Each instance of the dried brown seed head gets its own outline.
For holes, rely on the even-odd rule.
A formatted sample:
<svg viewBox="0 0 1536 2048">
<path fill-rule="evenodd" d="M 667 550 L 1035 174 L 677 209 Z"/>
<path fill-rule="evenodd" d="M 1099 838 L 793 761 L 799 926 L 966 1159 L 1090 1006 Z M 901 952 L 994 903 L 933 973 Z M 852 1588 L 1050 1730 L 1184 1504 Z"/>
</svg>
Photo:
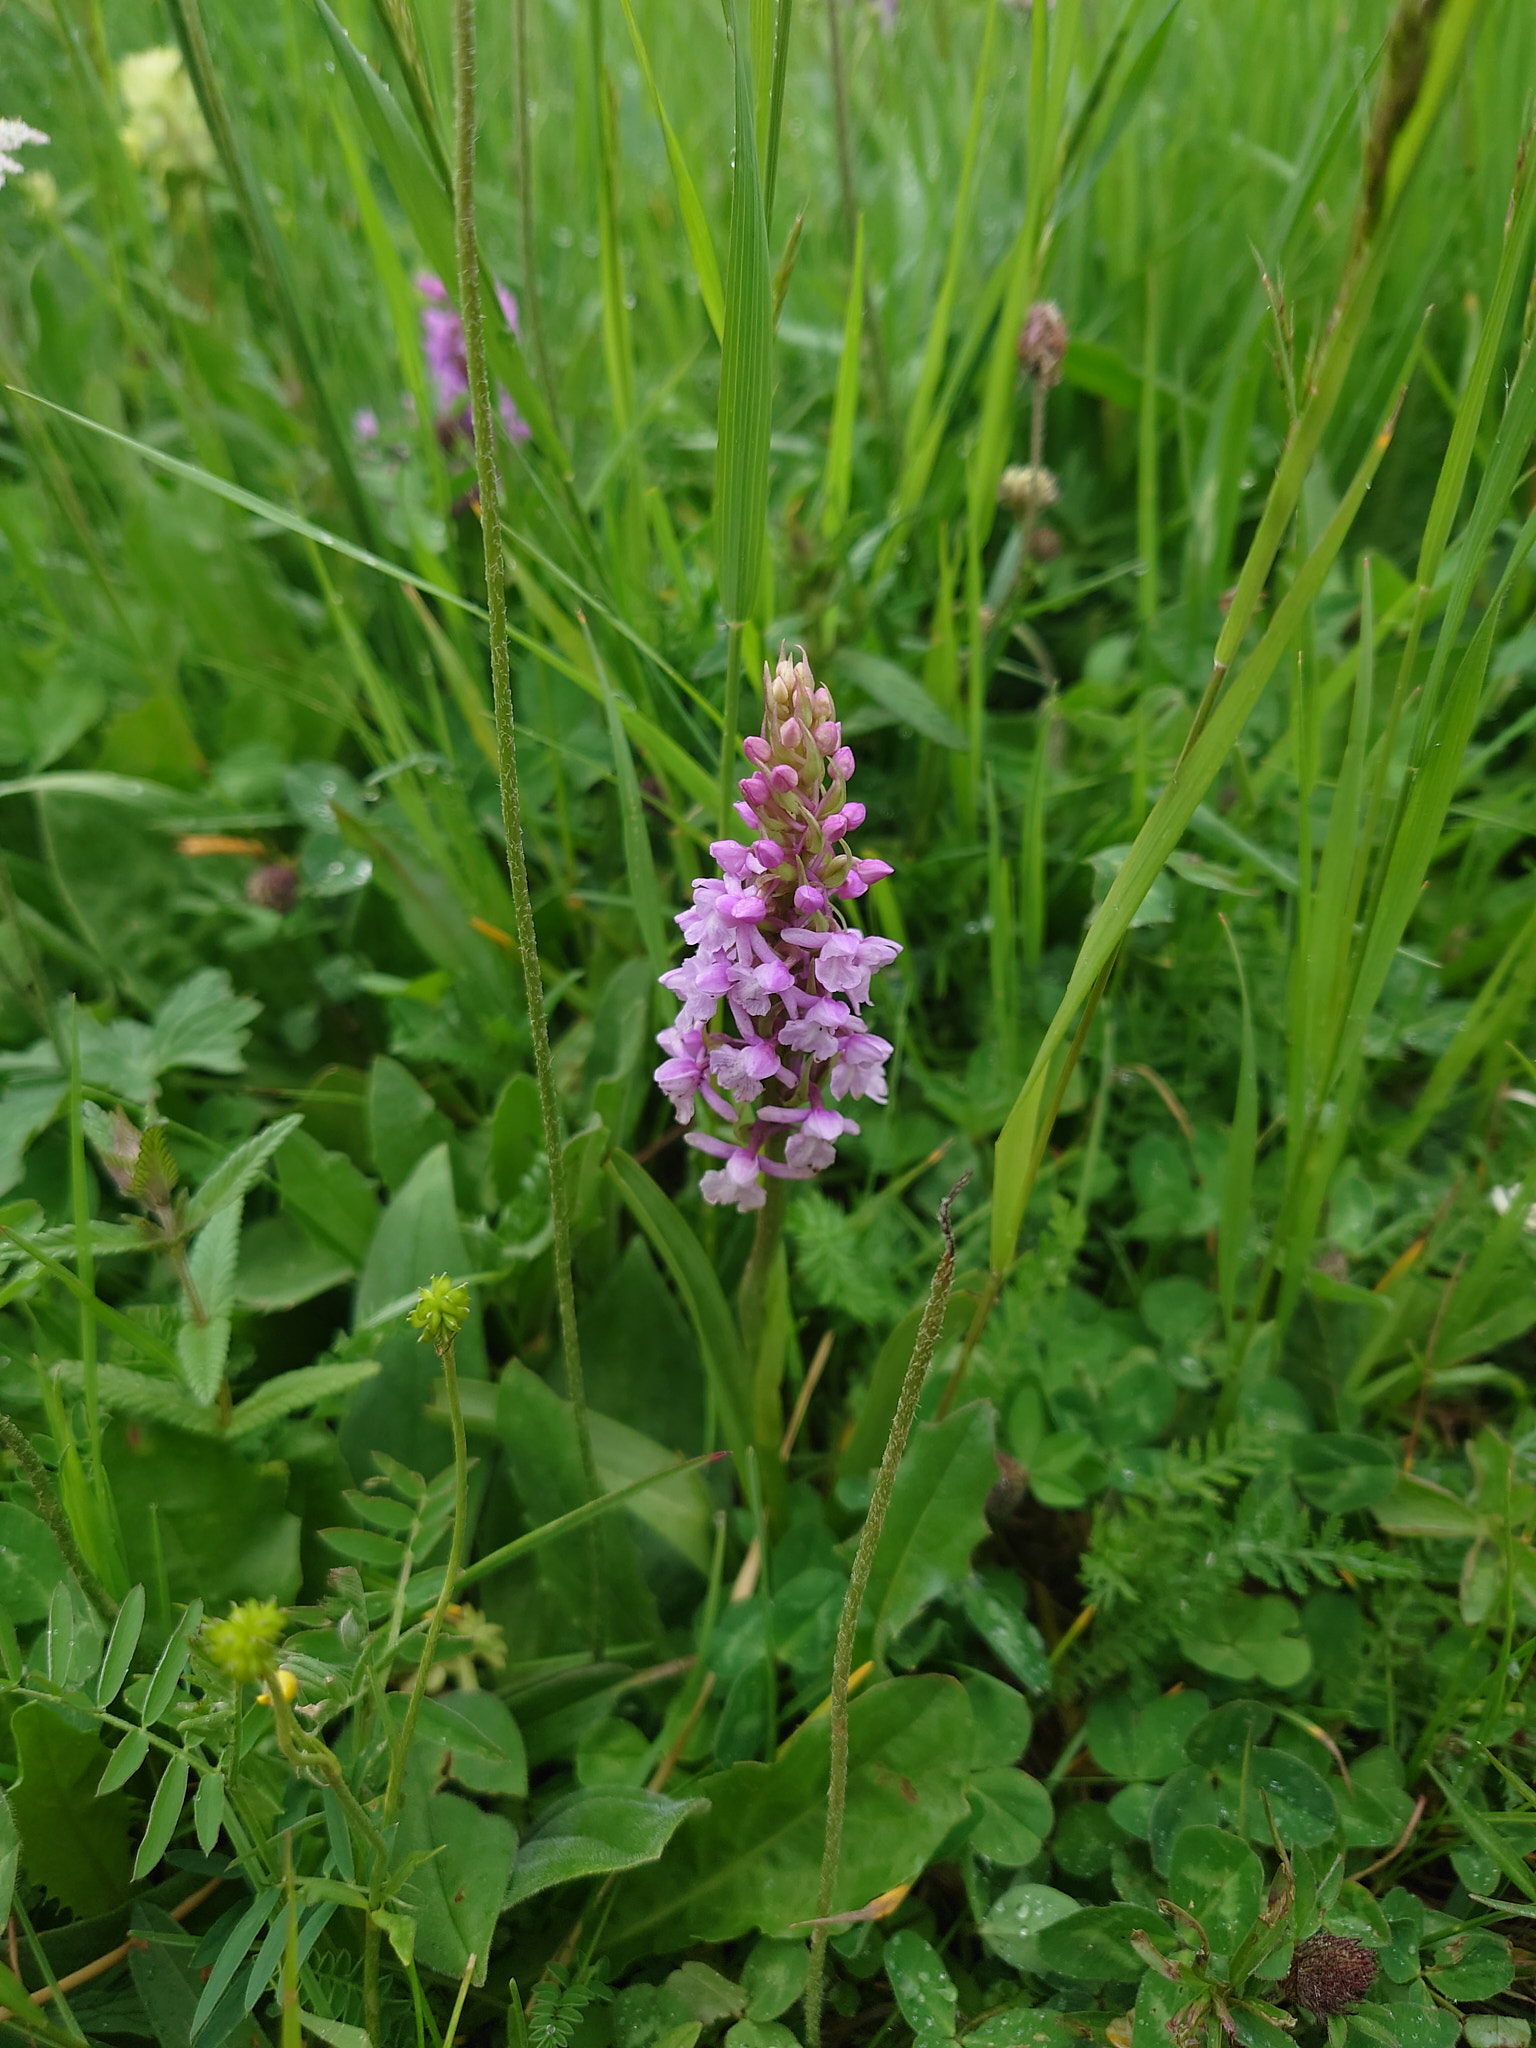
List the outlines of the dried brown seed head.
<svg viewBox="0 0 1536 2048">
<path fill-rule="evenodd" d="M 1324 2020 L 1346 2013 L 1363 1999 L 1371 1988 L 1378 1970 L 1374 1953 L 1354 1939 L 1319 1932 L 1296 1945 L 1290 1969 L 1277 1988 L 1277 2001 L 1303 2009 L 1315 2018 Z"/>
</svg>

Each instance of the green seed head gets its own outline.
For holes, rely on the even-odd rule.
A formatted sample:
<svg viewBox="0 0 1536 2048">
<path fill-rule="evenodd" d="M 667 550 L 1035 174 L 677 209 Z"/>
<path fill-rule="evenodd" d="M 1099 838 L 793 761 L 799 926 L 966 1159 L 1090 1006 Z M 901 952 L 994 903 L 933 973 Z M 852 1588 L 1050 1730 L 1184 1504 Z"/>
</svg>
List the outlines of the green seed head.
<svg viewBox="0 0 1536 2048">
<path fill-rule="evenodd" d="M 438 1274 L 420 1289 L 416 1305 L 407 1317 L 408 1322 L 421 1333 L 421 1341 L 429 1340 L 439 1346 L 451 1342 L 462 1328 L 469 1312 L 469 1295 L 467 1287 L 453 1284 L 447 1274 Z"/>
<path fill-rule="evenodd" d="M 225 1619 L 206 1622 L 202 1631 L 203 1646 L 211 1660 L 239 1683 L 256 1681 L 274 1664 L 287 1617 L 275 1601 L 247 1601 L 234 1606 Z"/>
</svg>

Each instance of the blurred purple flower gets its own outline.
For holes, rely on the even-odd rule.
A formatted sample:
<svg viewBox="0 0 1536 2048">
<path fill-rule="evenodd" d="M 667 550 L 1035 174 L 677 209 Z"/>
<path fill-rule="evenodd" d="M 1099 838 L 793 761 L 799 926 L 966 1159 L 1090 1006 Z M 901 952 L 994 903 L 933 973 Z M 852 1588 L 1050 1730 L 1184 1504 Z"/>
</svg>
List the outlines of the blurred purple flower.
<svg viewBox="0 0 1536 2048">
<path fill-rule="evenodd" d="M 472 439 L 473 433 L 463 326 L 442 279 L 425 271 L 416 276 L 415 283 L 426 302 L 421 313 L 421 337 L 427 367 L 435 385 L 438 407 L 438 431 L 446 439 L 458 435 Z M 518 413 L 508 392 L 498 387 L 498 405 L 504 429 L 510 440 L 521 442 L 529 438 L 530 428 Z M 516 299 L 509 289 L 499 283 L 495 288 L 501 309 L 514 338 L 520 333 Z"/>
<path fill-rule="evenodd" d="M 362 444 L 371 443 L 379 438 L 380 424 L 377 415 L 371 408 L 363 407 L 354 412 L 352 419 L 352 428 L 355 440 Z"/>
<path fill-rule="evenodd" d="M 855 758 L 843 741 L 829 690 L 817 684 L 806 662 L 781 656 L 776 676 L 766 676 L 763 732 L 742 743 L 753 772 L 741 781 L 737 813 L 759 836 L 749 845 L 727 839 L 710 847 L 722 873 L 693 882 L 693 905 L 676 919 L 693 952 L 660 979 L 682 1004 L 677 1020 L 657 1038 L 667 1057 L 654 1072 L 680 1123 L 692 1124 L 698 1099 L 731 1130 L 729 1137 L 691 1130 L 685 1142 L 722 1163 L 703 1174 L 700 1191 L 709 1202 L 756 1210 L 767 1200 L 763 1176 L 806 1180 L 833 1163 L 837 1138 L 858 1132 L 858 1125 L 833 1105 L 848 1096 L 884 1103 L 890 1043 L 872 1032 L 858 1012 L 870 1001 L 870 979 L 902 950 L 890 940 L 865 935 L 845 924 L 837 904 L 855 899 L 892 871 L 884 861 L 851 855 L 845 837 L 864 822 L 865 807 L 846 796 Z M 734 1029 L 715 1028 L 722 999 Z"/>
</svg>

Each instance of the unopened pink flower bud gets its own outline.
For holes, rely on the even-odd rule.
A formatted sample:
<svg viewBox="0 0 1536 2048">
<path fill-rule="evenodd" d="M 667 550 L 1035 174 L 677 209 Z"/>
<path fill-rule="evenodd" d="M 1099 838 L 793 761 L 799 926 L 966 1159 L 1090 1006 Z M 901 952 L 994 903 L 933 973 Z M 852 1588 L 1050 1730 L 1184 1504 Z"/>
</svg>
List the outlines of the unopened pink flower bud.
<svg viewBox="0 0 1536 2048">
<path fill-rule="evenodd" d="M 810 885 L 801 885 L 795 890 L 794 903 L 796 911 L 803 915 L 822 914 L 826 910 L 827 899 L 824 890 Z"/>
<path fill-rule="evenodd" d="M 797 748 L 802 744 L 803 732 L 797 718 L 791 717 L 781 725 L 780 734 L 782 743 L 788 748 Z"/>
<path fill-rule="evenodd" d="M 834 811 L 821 822 L 824 836 L 828 841 L 842 838 L 848 828 L 848 819 L 844 811 Z"/>
<path fill-rule="evenodd" d="M 855 768 L 855 760 L 851 748 L 841 744 L 831 756 L 829 763 L 832 772 L 846 782 L 852 778 Z"/>
<path fill-rule="evenodd" d="M 761 803 L 768 800 L 770 786 L 769 780 L 760 770 L 740 781 L 739 788 L 750 803 Z"/>
<path fill-rule="evenodd" d="M 770 839 L 765 838 L 756 842 L 751 849 L 752 854 L 764 867 L 773 868 L 780 866 L 786 857 L 782 848 Z"/>
<path fill-rule="evenodd" d="M 758 735 L 750 735 L 743 740 L 743 751 L 747 758 L 759 767 L 766 766 L 771 759 L 771 750 L 767 741 Z"/>
<path fill-rule="evenodd" d="M 779 763 L 772 768 L 768 778 L 774 788 L 782 793 L 797 787 L 799 779 L 796 769 L 789 764 Z"/>
<path fill-rule="evenodd" d="M 866 820 L 866 807 L 856 800 L 850 800 L 843 806 L 844 824 L 844 831 L 849 832 L 859 829 Z"/>
<path fill-rule="evenodd" d="M 841 739 L 840 722 L 828 719 L 815 726 L 813 736 L 818 747 L 824 754 L 830 754 L 840 745 Z"/>
</svg>

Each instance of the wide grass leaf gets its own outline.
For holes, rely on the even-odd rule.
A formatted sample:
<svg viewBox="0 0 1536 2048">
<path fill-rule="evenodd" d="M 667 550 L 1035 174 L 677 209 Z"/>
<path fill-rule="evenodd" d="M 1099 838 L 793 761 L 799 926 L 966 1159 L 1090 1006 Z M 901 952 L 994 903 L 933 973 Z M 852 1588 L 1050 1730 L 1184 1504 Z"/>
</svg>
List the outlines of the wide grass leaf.
<svg viewBox="0 0 1536 2048">
<path fill-rule="evenodd" d="M 657 1870 L 636 1877 L 622 1890 L 606 1935 L 612 1951 L 624 1956 L 673 1951 L 697 1940 L 730 1941 L 755 1928 L 776 1939 L 798 1932 L 814 1912 L 825 1827 L 829 1732 L 825 1716 L 804 1725 L 773 1764 L 745 1763 L 696 1781 L 692 1789 L 711 1804 L 708 1812 L 686 1822 Z M 889 1680 L 854 1698 L 850 1710 L 850 1765 L 846 1830 L 833 1912 L 859 1909 L 888 1889 L 913 1881 L 944 1837 L 964 1817 L 972 1721 L 965 1691 L 954 1679 L 933 1675 Z"/>
<path fill-rule="evenodd" d="M 416 1914 L 416 1957 L 428 1967 L 456 1979 L 464 1973 L 471 1954 L 476 1958 L 473 1982 L 485 1983 L 493 1934 L 516 1851 L 517 1835 L 510 1821 L 448 1791 L 430 1792 L 426 1775 L 412 1769 L 400 1821 L 397 1854 L 427 1854 L 431 1860 L 418 1867 L 407 1884 L 407 1897 Z"/>
<path fill-rule="evenodd" d="M 683 1821 L 707 1810 L 703 1799 L 676 1799 L 638 1787 L 609 1786 L 588 1788 L 572 1793 L 547 1809 L 519 1847 L 503 1909 L 509 1910 L 540 1892 L 565 1882 L 632 1869 L 658 1860 Z"/>
<path fill-rule="evenodd" d="M 876 1654 L 949 1585 L 967 1576 L 972 1550 L 986 1537 L 985 1501 L 998 1476 L 993 1443 L 993 1412 L 989 1403 L 977 1402 L 935 1424 L 923 1425 L 915 1432 L 898 1474 L 866 1593 L 866 1611 L 874 1618 Z"/>
</svg>

